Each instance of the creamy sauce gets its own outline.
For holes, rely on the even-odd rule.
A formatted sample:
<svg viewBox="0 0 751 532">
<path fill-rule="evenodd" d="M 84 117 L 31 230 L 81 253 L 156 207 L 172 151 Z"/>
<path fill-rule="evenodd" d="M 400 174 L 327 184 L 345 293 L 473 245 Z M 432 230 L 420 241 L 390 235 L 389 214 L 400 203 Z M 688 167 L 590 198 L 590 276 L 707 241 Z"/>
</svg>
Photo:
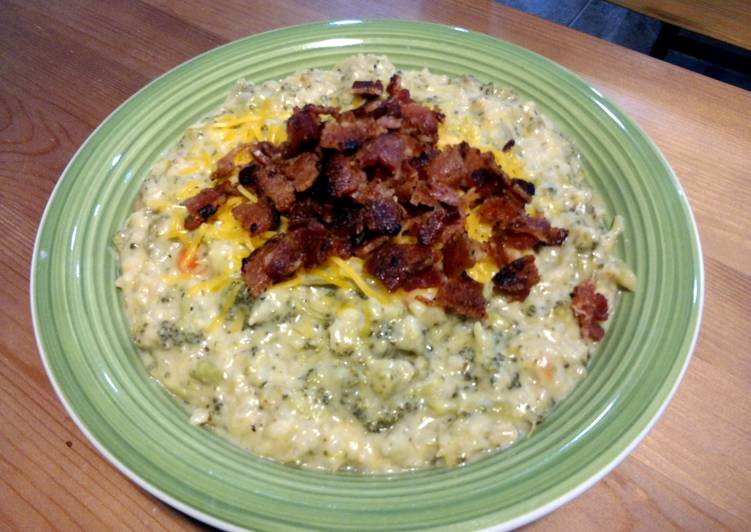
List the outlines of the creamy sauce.
<svg viewBox="0 0 751 532">
<path fill-rule="evenodd" d="M 185 210 L 179 203 L 209 185 L 214 162 L 240 142 L 284 139 L 284 125 L 293 108 L 309 102 L 352 107 L 351 81 L 378 78 L 386 83 L 395 69 L 385 57 L 354 56 L 329 71 L 309 71 L 259 85 L 239 81 L 221 108 L 189 129 L 178 145 L 150 171 L 132 215 L 114 240 L 120 256 L 120 276 L 116 284 L 122 291 L 132 336 L 151 375 L 186 404 L 194 424 L 207 426 L 257 455 L 304 467 L 381 472 L 460 464 L 511 444 L 532 431 L 584 376 L 594 345 L 582 339 L 570 306 L 573 287 L 592 276 L 613 309 L 618 285 L 633 289 L 634 275 L 613 255 L 621 221 L 610 219 L 585 183 L 580 158 L 569 141 L 529 102 L 521 102 L 514 94 L 469 77 L 454 79 L 424 71 L 402 72 L 402 82 L 417 102 L 439 107 L 446 116 L 439 143 L 452 144 L 464 140 L 483 150 L 491 150 L 507 173 L 534 182 L 537 192 L 527 211 L 541 213 L 555 226 L 569 229 L 569 237 L 561 247 L 542 247 L 535 255 L 541 279 L 525 302 L 509 302 L 492 292 L 490 278 L 497 269 L 481 262 L 470 271 L 472 277 L 485 284 L 489 318 L 482 321 L 467 320 L 416 300 L 414 294 L 390 294 L 362 272 L 360 259 L 338 260 L 272 288 L 255 300 L 249 297 L 239 274 L 241 260 L 271 235 L 250 238 L 231 217 L 232 202 L 220 210 L 216 221 L 190 233 L 181 228 Z M 470 216 L 467 228 L 472 239 L 486 239 L 489 231 Z M 500 151 L 510 138 L 517 142 L 510 154 Z"/>
</svg>

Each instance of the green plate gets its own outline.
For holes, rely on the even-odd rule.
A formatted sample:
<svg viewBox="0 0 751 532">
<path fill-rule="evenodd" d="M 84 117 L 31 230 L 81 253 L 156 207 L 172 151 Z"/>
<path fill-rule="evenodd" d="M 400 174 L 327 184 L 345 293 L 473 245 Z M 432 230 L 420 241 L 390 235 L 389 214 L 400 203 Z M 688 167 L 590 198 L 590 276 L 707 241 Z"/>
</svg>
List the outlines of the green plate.
<svg viewBox="0 0 751 532">
<path fill-rule="evenodd" d="M 195 517 L 220 527 L 363 529 L 426 527 L 513 527 L 531 521 L 578 495 L 607 473 L 644 437 L 666 406 L 688 364 L 699 327 L 703 296 L 703 268 L 697 229 L 684 193 L 668 164 L 644 133 L 602 94 L 565 69 L 525 49 L 465 29 L 398 21 L 346 21 L 293 27 L 249 37 L 201 55 L 158 78 L 123 104 L 95 130 L 66 168 L 51 197 L 38 233 L 31 272 L 31 302 L 39 350 L 53 385 L 74 420 L 96 447 L 127 476 L 160 498 Z M 504 451 L 461 468 L 375 476 L 304 471 L 256 458 L 205 430 L 190 425 L 187 414 L 157 383 L 149 379 L 127 334 L 126 323 L 114 284 L 117 265 L 110 238 L 123 224 L 149 167 L 178 140 L 185 128 L 219 104 L 239 77 L 259 82 L 311 67 L 326 68 L 352 53 L 383 53 L 404 70 L 424 68 L 451 75 L 472 74 L 510 88 L 535 101 L 573 140 L 583 155 L 590 185 L 600 193 L 609 211 L 625 218 L 625 234 L 617 251 L 638 275 L 638 290 L 621 298 L 607 336 L 593 360 L 590 374 L 531 437 Z"/>
</svg>

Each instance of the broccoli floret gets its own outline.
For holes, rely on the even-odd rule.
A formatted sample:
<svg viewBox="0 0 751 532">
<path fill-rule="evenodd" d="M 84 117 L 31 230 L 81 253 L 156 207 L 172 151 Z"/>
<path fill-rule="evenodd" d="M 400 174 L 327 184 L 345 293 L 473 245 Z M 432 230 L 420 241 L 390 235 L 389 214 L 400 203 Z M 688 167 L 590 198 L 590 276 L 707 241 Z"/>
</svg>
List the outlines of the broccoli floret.
<svg viewBox="0 0 751 532">
<path fill-rule="evenodd" d="M 168 321 L 164 321 L 160 324 L 159 335 L 161 345 L 164 349 L 168 349 L 186 344 L 196 344 L 201 343 L 204 339 L 203 334 L 195 332 L 181 330 L 174 322 Z"/>
<path fill-rule="evenodd" d="M 190 373 L 191 377 L 204 384 L 211 385 L 215 385 L 222 381 L 224 377 L 223 372 L 211 362 L 207 360 L 201 360 Z"/>
</svg>

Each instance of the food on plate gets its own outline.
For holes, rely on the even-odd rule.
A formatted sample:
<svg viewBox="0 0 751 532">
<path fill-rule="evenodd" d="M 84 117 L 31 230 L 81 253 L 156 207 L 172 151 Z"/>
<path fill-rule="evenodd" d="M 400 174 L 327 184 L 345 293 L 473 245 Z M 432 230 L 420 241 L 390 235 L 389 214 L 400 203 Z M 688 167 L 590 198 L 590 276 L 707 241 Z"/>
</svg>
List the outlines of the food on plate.
<svg viewBox="0 0 751 532">
<path fill-rule="evenodd" d="M 618 216 L 611 220 L 586 184 L 580 158 L 571 144 L 532 103 L 522 102 L 511 92 L 469 77 L 455 79 L 425 71 L 397 71 L 386 57 L 354 56 L 330 70 L 311 70 L 261 84 L 238 82 L 222 107 L 189 129 L 177 146 L 155 165 L 123 230 L 114 238 L 120 257 L 120 286 L 132 334 L 150 373 L 190 408 L 192 423 L 209 427 L 258 455 L 311 468 L 381 472 L 460 464 L 509 445 L 531 431 L 586 373 L 586 365 L 612 311 L 619 286 L 634 289 L 635 276 L 614 254 L 622 223 Z"/>
</svg>

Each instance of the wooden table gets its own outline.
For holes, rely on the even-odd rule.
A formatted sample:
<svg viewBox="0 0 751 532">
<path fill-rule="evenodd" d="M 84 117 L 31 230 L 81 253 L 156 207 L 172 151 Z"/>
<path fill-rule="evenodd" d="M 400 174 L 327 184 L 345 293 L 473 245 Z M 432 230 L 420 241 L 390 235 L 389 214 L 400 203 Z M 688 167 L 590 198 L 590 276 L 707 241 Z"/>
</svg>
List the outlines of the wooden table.
<svg viewBox="0 0 751 532">
<path fill-rule="evenodd" d="M 152 79 L 194 55 L 245 35 L 291 24 L 332 19 L 387 17 L 427 20 L 466 27 L 517 43 L 565 65 L 607 94 L 644 128 L 669 159 L 685 188 L 699 223 L 708 281 L 702 334 L 684 382 L 663 418 L 636 451 L 600 483 L 569 504 L 529 527 L 535 529 L 624 529 L 628 528 L 751 529 L 751 250 L 749 234 L 751 194 L 751 93 L 490 2 L 409 0 L 371 2 L 320 0 L 297 6 L 290 0 L 272 2 L 184 1 L 113 1 L 75 0 L 45 3 L 28 0 L 0 1 L 0 6 L 0 231 L 4 243 L 0 255 L 0 528 L 195 529 L 201 526 L 138 488 L 99 455 L 74 425 L 55 396 L 42 367 L 33 336 L 28 299 L 29 266 L 36 229 L 48 196 L 69 158 L 96 126 L 120 103 Z"/>
<path fill-rule="evenodd" d="M 611 0 L 627 8 L 661 20 L 664 22 L 724 41 L 751 51 L 751 1 L 745 0 Z"/>
</svg>

